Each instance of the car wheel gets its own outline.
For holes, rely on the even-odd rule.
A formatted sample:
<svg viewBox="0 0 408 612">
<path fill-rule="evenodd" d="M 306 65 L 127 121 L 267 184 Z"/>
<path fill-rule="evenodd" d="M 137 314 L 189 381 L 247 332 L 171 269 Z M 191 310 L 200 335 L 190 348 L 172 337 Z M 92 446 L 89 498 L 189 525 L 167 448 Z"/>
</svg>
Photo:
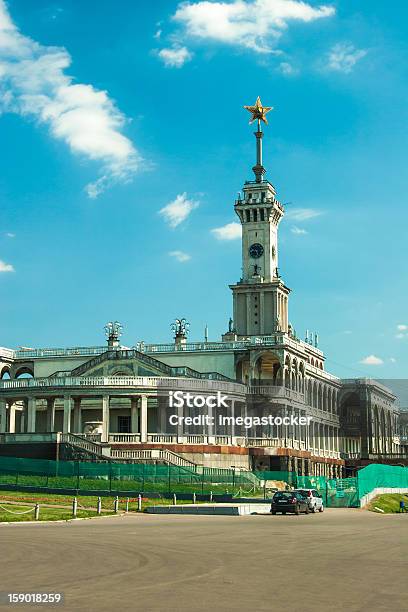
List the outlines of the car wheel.
<svg viewBox="0 0 408 612">
<path fill-rule="evenodd" d="M 311 508 L 311 512 L 314 513 L 316 513 L 316 507 L 314 504 Z"/>
<path fill-rule="evenodd" d="M 273 510 L 271 511 L 272 515 L 276 515 L 276 510 Z"/>
<path fill-rule="evenodd" d="M 319 512 L 323 512 L 324 510 L 324 506 L 322 505 L 319 510 Z"/>
<path fill-rule="evenodd" d="M 309 506 L 307 505 L 305 510 L 305 514 L 309 514 L 310 512 Z"/>
<path fill-rule="evenodd" d="M 286 512 L 284 511 L 282 511 L 282 515 L 286 515 Z"/>
</svg>

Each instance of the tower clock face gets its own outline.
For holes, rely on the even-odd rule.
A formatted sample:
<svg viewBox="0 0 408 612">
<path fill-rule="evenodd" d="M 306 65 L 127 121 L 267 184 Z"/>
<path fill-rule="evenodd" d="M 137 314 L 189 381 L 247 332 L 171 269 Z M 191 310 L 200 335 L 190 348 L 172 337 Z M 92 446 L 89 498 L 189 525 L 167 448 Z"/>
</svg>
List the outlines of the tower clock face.
<svg viewBox="0 0 408 612">
<path fill-rule="evenodd" d="M 253 243 L 249 248 L 249 253 L 250 257 L 257 259 L 261 257 L 264 253 L 264 249 L 262 245 L 258 243 Z"/>
</svg>

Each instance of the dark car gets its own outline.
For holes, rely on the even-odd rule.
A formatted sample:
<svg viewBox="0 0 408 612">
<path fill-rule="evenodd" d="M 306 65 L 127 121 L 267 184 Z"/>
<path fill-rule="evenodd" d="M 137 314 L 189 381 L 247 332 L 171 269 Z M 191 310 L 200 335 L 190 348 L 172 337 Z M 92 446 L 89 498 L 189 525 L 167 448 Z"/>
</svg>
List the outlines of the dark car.
<svg viewBox="0 0 408 612">
<path fill-rule="evenodd" d="M 303 512 L 308 515 L 310 511 L 308 502 L 306 498 L 297 492 L 293 491 L 281 491 L 274 494 L 272 499 L 271 512 L 274 516 L 278 511 L 283 514 L 290 513 L 299 514 Z"/>
</svg>

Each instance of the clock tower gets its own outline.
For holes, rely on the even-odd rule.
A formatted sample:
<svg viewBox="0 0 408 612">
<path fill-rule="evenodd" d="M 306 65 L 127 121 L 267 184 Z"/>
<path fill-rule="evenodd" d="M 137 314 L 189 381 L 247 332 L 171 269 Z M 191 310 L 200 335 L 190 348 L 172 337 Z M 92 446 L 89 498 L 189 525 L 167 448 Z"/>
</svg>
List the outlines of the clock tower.
<svg viewBox="0 0 408 612">
<path fill-rule="evenodd" d="M 277 198 L 274 186 L 264 178 L 265 172 L 262 161 L 262 143 L 263 133 L 261 127 L 261 121 L 267 124 L 266 114 L 272 107 L 263 107 L 259 97 L 254 106 L 244 106 L 252 115 L 250 123 L 257 120 L 257 130 L 254 134 L 256 138 L 256 163 L 253 169 L 255 180 L 245 182 L 243 189 L 235 203 L 234 209 L 240 220 L 242 227 L 242 279 L 231 287 L 233 294 L 233 311 L 234 331 L 238 337 L 259 336 L 270 335 L 276 332 L 288 332 L 288 297 L 290 289 L 286 287 L 279 275 L 278 264 L 278 226 L 284 214 L 284 208 Z"/>
</svg>

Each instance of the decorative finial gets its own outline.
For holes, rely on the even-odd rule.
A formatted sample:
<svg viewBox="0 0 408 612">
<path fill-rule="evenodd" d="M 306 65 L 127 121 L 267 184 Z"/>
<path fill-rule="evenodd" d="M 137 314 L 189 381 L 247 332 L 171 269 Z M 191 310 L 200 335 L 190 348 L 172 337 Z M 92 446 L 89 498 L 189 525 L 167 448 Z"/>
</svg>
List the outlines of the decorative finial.
<svg viewBox="0 0 408 612">
<path fill-rule="evenodd" d="M 260 184 L 266 171 L 263 166 L 262 159 L 262 143 L 263 133 L 261 127 L 261 121 L 267 124 L 266 114 L 274 108 L 272 107 L 264 107 L 261 102 L 259 95 L 254 106 L 245 106 L 243 107 L 251 113 L 250 124 L 257 119 L 257 131 L 254 133 L 256 137 L 256 164 L 252 169 L 255 175 L 256 182 Z"/>
<path fill-rule="evenodd" d="M 185 338 L 188 334 L 190 325 L 185 318 L 180 318 L 182 319 L 175 319 L 174 323 L 171 324 L 171 328 L 172 330 L 175 334 L 175 338 Z"/>
<path fill-rule="evenodd" d="M 115 347 L 119 346 L 119 339 L 123 332 L 123 328 L 122 324 L 117 321 L 112 322 L 108 322 L 104 328 L 106 337 L 108 341 L 108 347 Z"/>
<path fill-rule="evenodd" d="M 255 105 L 251 106 L 244 106 L 244 108 L 250 112 L 252 116 L 249 122 L 250 124 L 257 120 L 258 120 L 258 124 L 262 120 L 265 124 L 269 124 L 266 118 L 266 114 L 274 108 L 272 107 L 264 107 L 261 102 L 260 98 L 258 95 Z"/>
</svg>

